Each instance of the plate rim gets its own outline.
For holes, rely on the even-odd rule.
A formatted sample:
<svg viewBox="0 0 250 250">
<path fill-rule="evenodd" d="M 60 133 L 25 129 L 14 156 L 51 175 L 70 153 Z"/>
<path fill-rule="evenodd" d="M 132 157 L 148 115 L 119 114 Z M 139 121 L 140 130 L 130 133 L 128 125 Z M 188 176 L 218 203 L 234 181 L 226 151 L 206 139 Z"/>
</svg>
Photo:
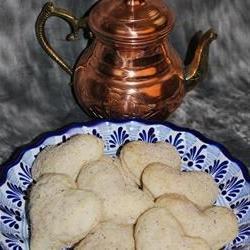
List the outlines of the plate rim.
<svg viewBox="0 0 250 250">
<path fill-rule="evenodd" d="M 174 131 L 185 132 L 190 133 L 195 136 L 203 142 L 207 144 L 212 145 L 216 147 L 232 162 L 238 165 L 240 168 L 244 178 L 249 185 L 250 183 L 250 175 L 249 171 L 247 167 L 244 163 L 233 156 L 227 148 L 220 143 L 210 139 L 205 136 L 196 130 L 185 127 L 179 126 L 167 121 L 162 122 L 158 121 L 151 121 L 139 119 L 113 120 L 115 119 L 102 119 L 98 120 L 83 122 L 70 123 L 58 129 L 51 131 L 45 132 L 40 135 L 34 139 L 29 143 L 25 145 L 20 147 L 6 162 L 0 165 L 0 187 L 2 187 L 6 181 L 8 172 L 14 166 L 19 163 L 25 153 L 30 150 L 38 146 L 44 142 L 47 138 L 54 136 L 58 136 L 62 135 L 70 130 L 75 128 L 86 127 L 91 128 L 91 127 L 106 123 L 117 124 L 125 124 L 133 122 L 141 123 L 139 124 L 143 125 L 150 125 L 155 126 L 160 125 L 168 127 Z"/>
</svg>

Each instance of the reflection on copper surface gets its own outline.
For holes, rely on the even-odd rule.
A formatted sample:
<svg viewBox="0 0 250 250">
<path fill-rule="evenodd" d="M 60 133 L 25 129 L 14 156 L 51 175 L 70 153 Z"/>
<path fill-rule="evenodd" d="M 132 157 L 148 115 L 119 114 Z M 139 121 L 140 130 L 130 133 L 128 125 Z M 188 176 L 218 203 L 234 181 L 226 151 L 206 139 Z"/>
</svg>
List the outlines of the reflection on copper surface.
<svg viewBox="0 0 250 250">
<path fill-rule="evenodd" d="M 183 82 L 177 75 L 183 74 L 180 61 L 177 54 L 170 53 L 176 57 L 166 58 L 163 50 L 169 50 L 167 41 L 163 41 L 151 45 L 147 45 L 139 50 L 133 49 L 119 50 L 119 48 L 115 50 L 106 45 L 100 41 L 96 40 L 95 44 L 92 48 L 92 54 L 88 59 L 84 58 L 80 60 L 76 68 L 74 79 L 74 84 L 75 92 L 80 103 L 95 113 L 99 117 L 107 116 L 112 118 L 131 117 L 141 117 L 156 118 L 165 117 L 176 108 L 181 102 L 184 95 Z M 167 105 L 171 105 L 170 110 Z"/>
<path fill-rule="evenodd" d="M 78 19 L 65 10 L 60 9 L 49 3 L 44 7 L 38 19 L 36 27 L 38 40 L 47 53 L 67 72 L 73 75 L 73 85 L 76 97 L 81 106 L 92 116 L 100 118 L 131 118 L 164 119 L 178 108 L 181 103 L 186 92 L 194 87 L 206 72 L 207 67 L 209 46 L 212 41 L 216 38 L 216 34 L 211 30 L 203 35 L 200 31 L 196 35 L 195 46 L 190 47 L 188 53 L 192 58 L 190 65 L 184 66 L 179 56 L 168 40 L 168 34 L 172 30 L 174 22 L 174 14 L 162 0 L 100 0 L 91 11 L 89 17 Z M 72 40 L 77 37 L 79 29 L 89 29 L 93 40 L 91 45 L 84 51 L 74 70 L 70 68 L 58 54 L 53 50 L 45 36 L 44 28 L 47 19 L 52 16 L 56 16 L 62 18 L 71 25 L 72 33 L 68 37 Z"/>
</svg>

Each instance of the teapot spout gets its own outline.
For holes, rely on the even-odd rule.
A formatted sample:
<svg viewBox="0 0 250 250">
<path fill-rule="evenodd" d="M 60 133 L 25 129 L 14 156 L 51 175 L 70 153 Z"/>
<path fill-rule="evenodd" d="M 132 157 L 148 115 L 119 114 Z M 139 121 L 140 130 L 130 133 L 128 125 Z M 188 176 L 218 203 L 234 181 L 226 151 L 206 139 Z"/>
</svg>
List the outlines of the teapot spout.
<svg viewBox="0 0 250 250">
<path fill-rule="evenodd" d="M 185 64 L 185 72 L 184 76 L 186 83 L 186 90 L 187 92 L 193 89 L 205 76 L 207 72 L 208 68 L 209 47 L 212 41 L 213 41 L 217 38 L 217 34 L 211 29 L 204 34 L 200 31 L 195 34 L 191 40 L 189 46 L 184 64 Z"/>
</svg>

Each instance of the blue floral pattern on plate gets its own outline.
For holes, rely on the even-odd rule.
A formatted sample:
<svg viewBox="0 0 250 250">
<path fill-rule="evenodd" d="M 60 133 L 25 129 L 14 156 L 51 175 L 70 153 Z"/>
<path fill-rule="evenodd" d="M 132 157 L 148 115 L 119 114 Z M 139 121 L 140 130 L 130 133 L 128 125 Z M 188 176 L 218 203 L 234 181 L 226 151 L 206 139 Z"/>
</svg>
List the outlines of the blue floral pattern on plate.
<svg viewBox="0 0 250 250">
<path fill-rule="evenodd" d="M 243 218 L 248 212 L 249 214 L 250 206 L 250 197 L 246 198 L 241 199 L 230 205 L 231 209 L 233 209 L 236 215 L 239 220 Z"/>
<path fill-rule="evenodd" d="M 10 201 L 18 207 L 21 207 L 23 203 L 25 195 L 25 191 L 21 188 L 14 184 L 9 182 L 7 182 L 7 185 L 8 189 L 6 190 L 7 198 Z"/>
<path fill-rule="evenodd" d="M 15 210 L 6 206 L 5 207 L 1 206 L 0 205 L 0 210 L 1 210 L 3 214 L 0 218 L 3 222 L 3 223 L 7 225 L 11 228 L 13 228 L 17 230 L 19 229 L 19 223 L 22 219 L 18 210 Z"/>
<path fill-rule="evenodd" d="M 216 183 L 218 183 L 224 178 L 227 173 L 227 172 L 229 161 L 225 161 L 221 162 L 220 160 L 214 160 L 214 163 L 207 168 L 206 167 L 205 172 L 211 174 L 213 177 Z"/>
<path fill-rule="evenodd" d="M 237 194 L 240 193 L 242 188 L 243 188 L 244 184 L 244 180 L 234 176 L 232 178 L 226 181 L 227 182 L 219 185 L 219 189 L 221 190 L 221 195 L 224 196 L 227 201 L 230 202 L 237 197 Z"/>
<path fill-rule="evenodd" d="M 184 144 L 184 139 L 182 137 L 182 133 L 178 133 L 176 136 L 170 135 L 165 141 L 170 144 L 174 146 L 182 157 L 183 153 L 184 154 L 185 145 Z"/>
<path fill-rule="evenodd" d="M 138 140 L 154 143 L 161 141 L 165 141 L 173 145 L 181 155 L 183 164 L 182 169 L 186 171 L 204 171 L 210 174 L 218 184 L 221 191 L 216 204 L 229 207 L 233 209 L 238 219 L 240 229 L 239 236 L 224 249 L 229 250 L 250 245 L 250 178 L 246 168 L 242 163 L 232 157 L 223 146 L 206 138 L 196 131 L 178 127 L 169 123 L 155 124 L 148 122 L 133 121 L 117 122 L 103 121 L 80 124 L 73 124 L 55 132 L 50 132 L 44 135 L 33 144 L 22 149 L 17 157 L 10 162 L 1 167 L 0 176 L 0 249 L 7 250 L 29 250 L 29 232 L 25 208 L 26 202 L 26 192 L 32 183 L 32 176 L 31 172 L 32 164 L 40 152 L 48 145 L 57 145 L 67 140 L 71 137 L 77 134 L 93 134 L 98 137 L 103 139 L 105 143 L 105 153 L 109 155 L 116 155 L 121 145 L 129 141 Z"/>
<path fill-rule="evenodd" d="M 99 132 L 95 129 L 92 130 L 92 135 L 94 135 L 99 138 L 102 139 L 102 135 L 101 137 L 100 133 L 97 133 Z"/>
<path fill-rule="evenodd" d="M 20 182 L 25 186 L 30 186 L 30 185 L 32 182 L 32 178 L 31 167 L 27 165 L 26 165 L 21 162 L 20 165 L 21 170 L 18 173 Z"/>
<path fill-rule="evenodd" d="M 110 146 L 110 148 L 118 148 L 122 145 L 128 142 L 129 142 L 129 135 L 123 127 L 120 127 L 116 130 L 114 130 L 110 137 L 112 138 L 109 140 Z"/>
<path fill-rule="evenodd" d="M 156 143 L 158 140 L 155 134 L 155 129 L 151 127 L 152 128 L 149 128 L 146 132 L 145 128 L 144 130 L 141 130 L 143 131 L 139 133 L 139 141 L 144 141 L 150 143 Z"/>
<path fill-rule="evenodd" d="M 203 153 L 203 152 L 207 147 L 206 145 L 202 145 L 198 148 L 197 146 L 192 147 L 182 158 L 183 161 L 185 165 L 187 170 L 201 170 L 205 161 L 206 156 Z"/>
</svg>

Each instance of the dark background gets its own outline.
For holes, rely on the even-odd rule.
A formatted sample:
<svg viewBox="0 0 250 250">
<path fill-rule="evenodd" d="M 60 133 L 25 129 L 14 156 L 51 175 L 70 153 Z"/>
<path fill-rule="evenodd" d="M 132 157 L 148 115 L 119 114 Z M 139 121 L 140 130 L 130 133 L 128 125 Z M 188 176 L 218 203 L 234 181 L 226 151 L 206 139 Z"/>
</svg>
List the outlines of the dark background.
<svg viewBox="0 0 250 250">
<path fill-rule="evenodd" d="M 188 42 L 194 32 L 200 29 L 205 30 L 212 27 L 219 33 L 219 39 L 211 45 L 210 62 L 210 72 L 207 79 L 194 91 L 187 96 L 182 106 L 169 120 L 179 125 L 196 129 L 205 135 L 223 144 L 232 152 L 234 156 L 243 161 L 246 165 L 250 166 L 250 112 L 249 108 L 250 94 L 250 1 L 244 0 L 169 0 L 168 2 L 176 12 L 177 18 L 175 29 L 171 36 L 174 46 L 184 58 Z M 0 164 L 7 160 L 16 148 L 29 142 L 41 133 L 61 127 L 69 123 L 83 121 L 87 118 L 75 102 L 72 96 L 69 85 L 70 79 L 57 65 L 48 58 L 36 41 L 34 29 L 36 18 L 45 1 L 25 0 L 0 0 Z M 82 40 L 70 44 L 63 39 L 69 32 L 67 24 L 52 18 L 46 27 L 51 41 L 69 62 L 73 63 L 87 42 Z M 80 17 L 95 2 L 90 0 L 58 0 L 54 3 L 73 12 Z"/>
</svg>

